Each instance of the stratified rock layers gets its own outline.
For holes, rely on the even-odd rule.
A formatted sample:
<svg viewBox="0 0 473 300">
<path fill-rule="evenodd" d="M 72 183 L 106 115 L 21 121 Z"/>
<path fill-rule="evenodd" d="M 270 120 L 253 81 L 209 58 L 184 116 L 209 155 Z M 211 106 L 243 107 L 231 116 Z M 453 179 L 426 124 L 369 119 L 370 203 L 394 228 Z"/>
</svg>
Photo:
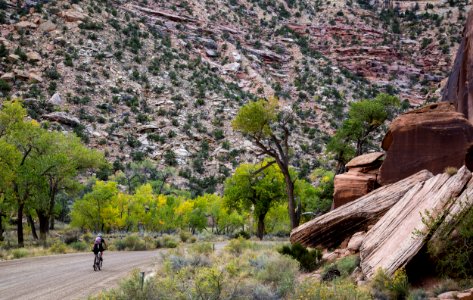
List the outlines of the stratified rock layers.
<svg viewBox="0 0 473 300">
<path fill-rule="evenodd" d="M 421 170 L 426 169 L 430 171 L 435 175 L 443 172 L 446 167 L 461 167 L 465 162 L 465 157 L 473 139 L 473 125 L 460 113 L 456 112 L 454 106 L 448 103 L 439 103 L 430 105 L 404 114 L 395 119 L 384 139 L 382 146 L 387 152 L 385 160 L 380 170 L 379 181 L 382 185 L 393 183 L 409 176 Z"/>
<path fill-rule="evenodd" d="M 377 177 L 380 165 L 381 165 L 384 154 L 381 152 L 375 152 L 356 157 L 349 162 L 346 166 L 349 172 L 335 176 L 334 183 L 334 197 L 333 208 L 336 208 L 348 203 L 365 195 L 377 188 Z"/>
</svg>

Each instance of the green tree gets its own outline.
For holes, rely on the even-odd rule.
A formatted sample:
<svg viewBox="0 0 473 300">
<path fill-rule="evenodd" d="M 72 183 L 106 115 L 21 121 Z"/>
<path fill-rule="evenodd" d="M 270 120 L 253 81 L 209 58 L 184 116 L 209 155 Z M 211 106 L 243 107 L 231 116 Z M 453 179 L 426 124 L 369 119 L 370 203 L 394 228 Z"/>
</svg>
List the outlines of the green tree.
<svg viewBox="0 0 473 300">
<path fill-rule="evenodd" d="M 72 133 L 66 134 L 59 132 L 46 132 L 45 130 L 38 140 L 33 151 L 33 158 L 40 175 L 43 182 L 35 186 L 36 201 L 34 201 L 34 205 L 39 222 L 40 234 L 40 239 L 44 241 L 47 233 L 50 229 L 54 229 L 54 212 L 56 204 L 56 198 L 59 192 L 66 189 L 72 189 L 76 187 L 75 178 L 80 174 L 93 169 L 97 168 L 105 163 L 103 154 L 97 151 L 89 149 L 83 145 L 80 139 Z"/>
<path fill-rule="evenodd" d="M 232 123 L 232 127 L 236 130 L 240 132 L 254 143 L 261 151 L 258 155 L 265 155 L 275 160 L 266 164 L 276 163 L 283 174 L 288 202 L 288 211 L 292 229 L 299 225 L 301 212 L 301 208 L 299 204 L 296 206 L 294 191 L 294 184 L 297 178 L 291 176 L 290 168 L 291 150 L 289 139 L 292 131 L 295 130 L 295 116 L 289 108 L 280 108 L 277 98 L 271 98 L 267 100 L 262 99 L 257 101 L 249 102 L 241 108 Z"/>
<path fill-rule="evenodd" d="M 386 120 L 391 120 L 399 110 L 400 102 L 397 97 L 382 93 L 377 95 L 374 99 L 367 99 L 357 102 L 351 103 L 349 108 L 348 117 L 334 136 L 332 137 L 327 146 L 327 151 L 333 153 L 338 164 L 337 169 L 337 173 L 344 173 L 344 166 L 352 157 L 361 155 L 366 152 L 371 141 L 374 135 L 380 132 L 381 127 Z"/>
<path fill-rule="evenodd" d="M 2 146 L 0 149 L 0 156 L 2 159 L 4 168 L 0 172 L 2 173 L 0 186 L 6 202 L 10 204 L 10 207 L 16 209 L 17 213 L 17 230 L 18 246 L 24 246 L 23 225 L 22 221 L 25 208 L 32 200 L 33 192 L 33 188 L 40 183 L 39 178 L 38 169 L 33 159 L 33 153 L 34 147 L 43 132 L 36 121 L 30 121 L 26 120 L 26 111 L 21 105 L 20 101 L 5 101 L 0 112 L 0 139 Z"/>
<path fill-rule="evenodd" d="M 92 230 L 97 232 L 110 230 L 113 226 L 115 220 L 119 218 L 120 214 L 120 208 L 114 205 L 119 194 L 118 190 L 117 183 L 112 181 L 106 182 L 97 180 L 91 191 L 82 198 L 74 202 L 71 212 L 71 225 L 79 228 Z"/>
<path fill-rule="evenodd" d="M 265 230 L 265 225 L 264 223 L 266 215 L 272 206 L 279 202 L 286 197 L 284 187 L 284 177 L 278 166 L 267 161 L 257 164 L 241 164 L 236 170 L 232 177 L 228 178 L 225 183 L 224 193 L 225 203 L 228 208 L 240 211 L 252 211 L 258 223 L 257 228 L 257 236 L 262 240 Z"/>
</svg>

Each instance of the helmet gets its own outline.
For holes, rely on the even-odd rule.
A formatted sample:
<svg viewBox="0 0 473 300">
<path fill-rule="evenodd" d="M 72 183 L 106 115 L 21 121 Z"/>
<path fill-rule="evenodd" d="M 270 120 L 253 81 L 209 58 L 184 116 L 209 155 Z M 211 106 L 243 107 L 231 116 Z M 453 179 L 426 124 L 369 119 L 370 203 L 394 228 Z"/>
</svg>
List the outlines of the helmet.
<svg viewBox="0 0 473 300">
<path fill-rule="evenodd" d="M 102 237 L 102 233 L 98 233 L 97 237 L 98 235 L 98 237 Z"/>
</svg>

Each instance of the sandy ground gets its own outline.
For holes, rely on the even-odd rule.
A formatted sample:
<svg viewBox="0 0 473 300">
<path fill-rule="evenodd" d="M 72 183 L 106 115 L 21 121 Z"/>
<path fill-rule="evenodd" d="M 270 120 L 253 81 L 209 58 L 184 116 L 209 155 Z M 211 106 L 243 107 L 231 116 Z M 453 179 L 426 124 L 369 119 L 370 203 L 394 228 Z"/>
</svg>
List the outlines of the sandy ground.
<svg viewBox="0 0 473 300">
<path fill-rule="evenodd" d="M 94 257 L 92 253 L 69 254 L 31 258 L 0 262 L 0 299 L 32 299 L 36 300 L 45 299 L 82 299 L 106 289 L 114 287 L 135 268 L 148 273 L 152 271 L 153 267 L 159 260 L 161 251 L 105 252 L 102 271 L 94 272 L 93 267 L 93 261 Z"/>
</svg>

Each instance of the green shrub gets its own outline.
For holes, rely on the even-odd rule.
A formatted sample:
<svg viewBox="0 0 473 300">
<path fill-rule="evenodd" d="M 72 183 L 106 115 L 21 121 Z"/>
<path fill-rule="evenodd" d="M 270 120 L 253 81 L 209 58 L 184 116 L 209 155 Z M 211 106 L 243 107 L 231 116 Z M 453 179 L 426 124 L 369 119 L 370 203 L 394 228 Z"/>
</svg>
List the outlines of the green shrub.
<svg viewBox="0 0 473 300">
<path fill-rule="evenodd" d="M 292 259 L 286 256 L 282 255 L 272 256 L 267 259 L 265 264 L 257 274 L 257 278 L 264 282 L 269 283 L 277 287 L 277 294 L 282 297 L 290 292 L 294 290 L 295 279 L 299 269 L 299 263 Z"/>
<path fill-rule="evenodd" d="M 10 92 L 11 88 L 11 87 L 8 82 L 7 82 L 2 79 L 0 79 L 0 92 L 4 93 L 5 94 L 9 92 Z"/>
<path fill-rule="evenodd" d="M 121 251 L 126 250 L 126 244 L 124 240 L 122 239 L 117 239 L 119 240 L 115 240 L 113 243 L 114 248 L 118 251 Z"/>
<path fill-rule="evenodd" d="M 412 290 L 409 295 L 408 300 L 428 300 L 429 298 L 428 294 L 424 290 L 420 289 L 414 289 L 416 290 Z"/>
<path fill-rule="evenodd" d="M 180 231 L 179 235 L 182 242 L 186 243 L 192 236 L 192 234 L 190 232 L 186 231 Z"/>
<path fill-rule="evenodd" d="M 346 279 L 333 281 L 328 284 L 326 283 L 314 282 L 314 280 L 306 279 L 297 288 L 293 299 L 316 300 L 326 299 L 349 300 L 367 300 L 372 299 L 371 295 L 367 289 L 357 287 L 352 281 Z M 379 298 L 383 300 L 388 298 Z"/>
<path fill-rule="evenodd" d="M 225 248 L 230 252 L 235 255 L 241 255 L 245 249 L 249 249 L 254 247 L 254 244 L 251 242 L 242 238 L 237 238 L 239 239 L 233 239 L 229 241 Z"/>
<path fill-rule="evenodd" d="M 467 278 L 473 276 L 473 209 L 471 209 L 462 216 L 456 216 L 455 218 L 460 221 L 452 233 L 443 234 L 439 239 L 431 240 L 428 244 L 428 252 L 434 262 L 435 262 L 437 271 L 443 276 L 454 278 Z"/>
<path fill-rule="evenodd" d="M 192 253 L 208 255 L 212 253 L 214 251 L 214 247 L 212 243 L 206 242 L 201 242 L 203 243 L 198 243 L 193 245 L 189 248 Z"/>
<path fill-rule="evenodd" d="M 88 248 L 88 244 L 84 242 L 80 241 L 75 241 L 77 242 L 72 242 L 69 246 L 73 249 L 77 251 L 84 251 Z"/>
<path fill-rule="evenodd" d="M 25 257 L 28 255 L 28 250 L 24 248 L 13 249 L 12 252 L 13 258 L 17 259 Z"/>
<path fill-rule="evenodd" d="M 53 253 L 59 254 L 63 254 L 66 253 L 67 247 L 64 243 L 60 241 L 55 241 L 50 247 L 50 251 Z"/>
<path fill-rule="evenodd" d="M 124 244 L 126 249 L 132 251 L 137 251 L 146 250 L 146 246 L 144 240 L 139 237 L 140 236 L 134 235 L 128 235 L 124 240 Z"/>
<path fill-rule="evenodd" d="M 443 280 L 438 284 L 434 287 L 433 292 L 436 295 L 438 295 L 448 291 L 460 290 L 460 288 L 459 283 L 451 279 L 447 279 Z"/>
<path fill-rule="evenodd" d="M 178 241 L 173 237 L 169 235 L 165 235 L 157 239 L 156 244 L 156 248 L 176 248 L 178 245 Z"/>
<path fill-rule="evenodd" d="M 314 270 L 318 265 L 321 259 L 322 255 L 321 251 L 317 249 L 309 250 L 300 244 L 296 243 L 292 245 L 286 245 L 281 248 L 278 252 L 284 255 L 288 255 L 300 262 L 301 268 L 305 271 L 310 272 Z"/>
<path fill-rule="evenodd" d="M 68 229 L 64 231 L 62 238 L 64 242 L 65 243 L 69 245 L 70 244 L 79 241 L 80 235 L 80 231 L 77 229 Z"/>
<path fill-rule="evenodd" d="M 87 243 L 92 243 L 94 237 L 93 237 L 91 233 L 87 232 L 82 235 L 82 240 Z"/>
<path fill-rule="evenodd" d="M 377 299 L 406 299 L 409 295 L 409 284 L 405 269 L 404 268 L 397 270 L 391 279 L 382 269 L 377 270 L 371 284 L 373 297 Z"/>
<path fill-rule="evenodd" d="M 251 235 L 247 232 L 243 230 L 242 230 L 238 232 L 233 235 L 234 240 L 235 239 L 242 238 L 246 239 L 250 239 Z"/>
<path fill-rule="evenodd" d="M 329 281 L 334 279 L 337 277 L 342 277 L 344 278 L 349 276 L 355 269 L 359 264 L 359 258 L 357 255 L 347 256 L 325 267 L 322 274 L 323 281 Z"/>
</svg>

